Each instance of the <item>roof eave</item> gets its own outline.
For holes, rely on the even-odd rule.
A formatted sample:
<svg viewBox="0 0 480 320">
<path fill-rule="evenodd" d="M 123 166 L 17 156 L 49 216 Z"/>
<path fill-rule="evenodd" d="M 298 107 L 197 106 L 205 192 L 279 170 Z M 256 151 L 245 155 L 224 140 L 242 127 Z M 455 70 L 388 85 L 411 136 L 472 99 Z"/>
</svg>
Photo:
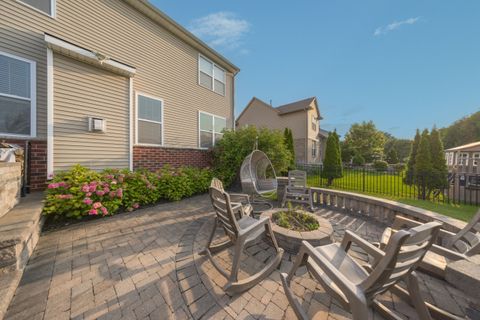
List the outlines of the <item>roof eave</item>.
<svg viewBox="0 0 480 320">
<path fill-rule="evenodd" d="M 241 70 L 226 58 L 190 32 L 156 7 L 147 0 L 123 0 L 139 11 L 150 18 L 173 34 L 177 36 L 208 57 L 221 62 L 220 65 L 235 75 Z"/>
</svg>

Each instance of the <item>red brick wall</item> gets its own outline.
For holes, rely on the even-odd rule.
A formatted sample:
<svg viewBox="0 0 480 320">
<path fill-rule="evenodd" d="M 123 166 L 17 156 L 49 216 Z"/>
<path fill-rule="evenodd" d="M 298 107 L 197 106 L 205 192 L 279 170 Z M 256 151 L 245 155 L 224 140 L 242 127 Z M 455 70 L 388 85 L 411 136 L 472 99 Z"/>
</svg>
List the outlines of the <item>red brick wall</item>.
<svg viewBox="0 0 480 320">
<path fill-rule="evenodd" d="M 208 150 L 190 149 L 184 149 L 157 147 L 135 146 L 133 152 L 133 165 L 134 169 L 143 169 L 156 170 L 160 168 L 165 164 L 169 164 L 176 167 L 181 166 L 186 166 L 207 167 L 211 166 L 211 154 Z"/>
<path fill-rule="evenodd" d="M 30 191 L 35 191 L 44 190 L 46 186 L 47 174 L 47 142 L 38 140 L 30 140 L 30 147 L 29 172 L 29 179 Z M 21 147 L 25 147 L 25 140 L 4 139 L 0 139 L 0 141 L 4 141 L 8 143 L 17 144 L 21 146 Z"/>
</svg>

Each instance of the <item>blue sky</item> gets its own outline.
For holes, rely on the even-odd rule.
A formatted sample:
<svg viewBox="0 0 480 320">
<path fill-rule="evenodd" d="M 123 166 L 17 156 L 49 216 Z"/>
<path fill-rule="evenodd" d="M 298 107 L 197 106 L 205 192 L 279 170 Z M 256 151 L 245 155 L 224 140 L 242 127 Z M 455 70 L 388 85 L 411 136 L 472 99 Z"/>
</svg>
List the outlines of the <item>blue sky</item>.
<svg viewBox="0 0 480 320">
<path fill-rule="evenodd" d="M 150 0 L 160 9 L 193 32 L 241 68 L 236 84 L 236 115 L 241 112 L 253 95 L 267 102 L 272 100 L 274 106 L 311 96 L 317 96 L 323 118 L 321 127 L 328 130 L 336 129 L 343 135 L 352 123 L 372 119 L 379 128 L 401 138 L 411 138 L 416 128 L 443 127 L 464 116 L 480 110 L 480 0 L 453 1 L 445 0 L 405 0 L 389 1 L 379 0 L 349 1 L 299 0 L 295 1 L 211 0 Z"/>
</svg>

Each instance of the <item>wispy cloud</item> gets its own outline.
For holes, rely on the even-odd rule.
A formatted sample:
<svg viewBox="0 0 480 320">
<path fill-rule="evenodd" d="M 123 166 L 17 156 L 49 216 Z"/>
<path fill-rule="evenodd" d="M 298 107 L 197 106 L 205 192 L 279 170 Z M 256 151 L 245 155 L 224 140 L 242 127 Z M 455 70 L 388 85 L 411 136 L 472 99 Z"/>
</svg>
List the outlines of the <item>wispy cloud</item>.
<svg viewBox="0 0 480 320">
<path fill-rule="evenodd" d="M 211 46 L 221 49 L 231 50 L 240 48 L 243 44 L 244 38 L 250 29 L 250 25 L 248 21 L 238 18 L 233 12 L 218 12 L 193 20 L 190 24 L 189 28 L 191 32 L 208 43 Z M 242 49 L 243 54 L 249 53 L 247 49 Z"/>
<path fill-rule="evenodd" d="M 396 21 L 385 26 L 378 27 L 374 32 L 374 36 L 379 36 L 384 35 L 390 32 L 398 29 L 405 25 L 411 25 L 416 24 L 419 20 L 420 22 L 420 17 L 418 17 L 412 18 L 414 17 L 404 20 L 400 21 Z"/>
</svg>

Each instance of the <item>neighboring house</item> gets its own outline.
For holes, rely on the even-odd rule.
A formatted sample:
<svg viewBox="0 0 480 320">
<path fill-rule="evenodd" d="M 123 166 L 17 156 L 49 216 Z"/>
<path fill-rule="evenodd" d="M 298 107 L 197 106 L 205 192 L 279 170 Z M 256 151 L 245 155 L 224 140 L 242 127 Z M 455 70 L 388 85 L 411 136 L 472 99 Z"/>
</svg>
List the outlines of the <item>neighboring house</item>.
<svg viewBox="0 0 480 320">
<path fill-rule="evenodd" d="M 325 153 L 326 149 L 327 139 L 330 133 L 329 131 L 321 129 L 319 129 L 319 135 L 318 133 L 319 141 L 319 146 L 320 144 L 319 151 L 319 155 L 323 163 L 323 161 L 325 157 Z"/>
<path fill-rule="evenodd" d="M 239 69 L 230 62 L 145 0 L 112 0 L 90 1 L 52 0 L 1 0 L 0 6 L 0 140 L 23 145 L 30 140 L 30 184 L 32 189 L 42 189 L 48 177 L 77 163 L 94 169 L 111 168 L 141 168 L 156 169 L 164 164 L 208 166 L 208 149 L 220 138 L 222 129 L 234 127 L 234 78 Z"/>
<path fill-rule="evenodd" d="M 460 186 L 473 187 L 475 188 L 480 187 L 480 141 L 452 148 L 445 150 L 445 157 L 450 175 L 454 174 L 460 177 Z"/>
<path fill-rule="evenodd" d="M 259 128 L 264 127 L 272 129 L 284 130 L 286 127 L 291 128 L 294 142 L 296 161 L 298 163 L 321 163 L 323 159 L 320 150 L 319 128 L 321 117 L 316 96 L 311 98 L 276 107 L 275 108 L 259 99 L 254 96 L 236 120 L 236 127 L 242 127 L 251 125 Z"/>
</svg>

